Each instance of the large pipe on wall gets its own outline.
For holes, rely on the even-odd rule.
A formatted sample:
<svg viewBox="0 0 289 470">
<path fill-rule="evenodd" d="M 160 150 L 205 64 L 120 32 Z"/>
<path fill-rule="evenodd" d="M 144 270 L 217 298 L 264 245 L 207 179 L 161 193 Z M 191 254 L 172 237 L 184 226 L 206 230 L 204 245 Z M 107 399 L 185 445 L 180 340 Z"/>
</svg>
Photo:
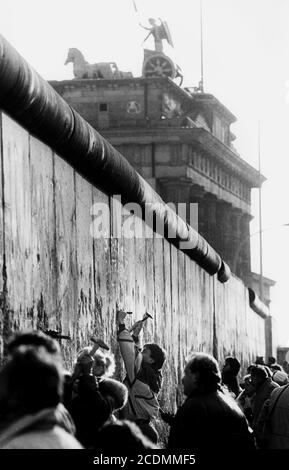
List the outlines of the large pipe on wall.
<svg viewBox="0 0 289 470">
<path fill-rule="evenodd" d="M 218 279 L 222 282 L 226 282 L 230 276 L 230 269 L 221 259 L 218 253 L 191 227 L 164 203 L 162 199 L 134 169 L 124 157 L 115 149 L 71 107 L 56 92 L 22 57 L 8 42 L 4 37 L 0 35 L 0 108 L 28 130 L 32 134 L 50 147 L 91 183 L 110 195 L 116 194 L 121 195 L 123 202 L 132 202 L 140 204 L 145 215 L 145 209 L 152 212 L 153 220 L 161 222 L 164 227 L 164 236 L 179 249 L 183 251 L 211 275 L 218 274 Z M 191 246 L 183 248 L 181 242 L 189 242 Z M 171 233 L 175 234 L 174 238 L 169 237 Z"/>
<path fill-rule="evenodd" d="M 250 288 L 248 288 L 249 294 L 249 303 L 251 308 L 258 314 L 263 318 L 266 319 L 269 315 L 270 314 L 269 309 L 261 300 L 254 290 Z"/>
</svg>

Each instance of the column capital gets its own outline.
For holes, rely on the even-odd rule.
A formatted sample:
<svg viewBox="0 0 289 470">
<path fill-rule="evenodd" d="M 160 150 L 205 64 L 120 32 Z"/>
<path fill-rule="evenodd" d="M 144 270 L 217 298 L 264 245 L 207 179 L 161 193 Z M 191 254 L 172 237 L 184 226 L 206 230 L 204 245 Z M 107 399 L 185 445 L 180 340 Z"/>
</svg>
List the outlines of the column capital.
<svg viewBox="0 0 289 470">
<path fill-rule="evenodd" d="M 183 177 L 160 177 L 162 178 L 158 178 L 158 182 L 164 187 L 174 187 L 187 186 L 191 186 L 192 182 L 193 181 L 189 178 Z"/>
<path fill-rule="evenodd" d="M 204 199 L 204 197 L 207 193 L 204 188 L 198 185 L 194 184 L 192 184 L 190 188 L 190 199 L 193 203 L 194 201 L 194 199 Z"/>
<path fill-rule="evenodd" d="M 160 185 L 160 191 L 161 195 L 166 202 L 181 203 L 190 203 L 190 195 L 191 179 L 187 178 L 158 178 L 158 182 Z"/>
</svg>

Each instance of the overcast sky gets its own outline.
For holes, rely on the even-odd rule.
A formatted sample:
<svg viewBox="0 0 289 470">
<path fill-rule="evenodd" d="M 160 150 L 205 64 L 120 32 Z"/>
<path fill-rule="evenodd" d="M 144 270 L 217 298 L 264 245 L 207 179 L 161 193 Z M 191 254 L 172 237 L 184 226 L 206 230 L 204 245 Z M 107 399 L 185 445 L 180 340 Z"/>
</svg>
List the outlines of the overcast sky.
<svg viewBox="0 0 289 470">
<path fill-rule="evenodd" d="M 277 320 L 280 344 L 289 346 L 288 272 L 289 264 L 289 229 L 280 225 L 289 222 L 288 204 L 289 198 L 288 162 L 289 158 L 289 0 L 203 0 L 204 68 L 204 81 L 205 91 L 213 94 L 236 115 L 238 122 L 231 127 L 237 138 L 234 144 L 243 158 L 257 168 L 258 162 L 258 119 L 261 123 L 261 143 L 262 173 L 268 178 L 263 187 L 263 258 L 264 274 L 278 282 L 272 293 L 272 313 Z M 173 56 L 185 75 L 184 86 L 197 86 L 200 76 L 200 41 L 199 0 L 134 0 L 139 14 L 134 9 L 132 0 L 48 0 L 0 0 L 0 32 L 46 80 L 73 79 L 72 64 L 64 65 L 69 47 L 76 47 L 81 50 L 88 62 L 115 61 L 121 70 L 131 70 L 135 76 L 140 76 L 143 57 L 142 41 L 147 33 L 137 25 L 140 20 L 145 25 L 149 17 L 160 17 L 168 22 L 174 44 L 173 52 L 169 47 L 164 51 Z M 259 267 L 258 235 L 252 235 L 252 269 L 258 273 Z M 257 191 L 253 191 L 252 215 L 258 216 Z M 259 231 L 256 218 L 251 224 L 251 234 Z M 154 48 L 151 37 L 145 44 L 147 48 Z"/>
</svg>

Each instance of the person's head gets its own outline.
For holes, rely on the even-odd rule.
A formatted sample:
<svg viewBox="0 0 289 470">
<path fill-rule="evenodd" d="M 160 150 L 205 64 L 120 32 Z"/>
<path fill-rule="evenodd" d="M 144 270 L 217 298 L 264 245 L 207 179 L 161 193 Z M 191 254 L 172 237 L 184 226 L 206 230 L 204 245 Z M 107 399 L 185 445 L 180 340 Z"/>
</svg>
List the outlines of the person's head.
<svg viewBox="0 0 289 470">
<path fill-rule="evenodd" d="M 237 358 L 229 356 L 225 358 L 225 362 L 223 367 L 222 372 L 228 373 L 228 372 L 235 376 L 237 376 L 239 372 L 240 368 L 240 363 Z"/>
<path fill-rule="evenodd" d="M 13 356 L 13 355 L 17 350 L 20 346 L 44 347 L 48 353 L 52 355 L 57 359 L 61 361 L 61 353 L 60 348 L 58 342 L 41 331 L 37 330 L 24 330 L 14 333 L 9 339 L 7 345 L 7 352 L 9 356 Z"/>
<path fill-rule="evenodd" d="M 115 368 L 115 362 L 114 357 L 111 353 L 104 352 L 97 350 L 93 357 L 92 373 L 97 377 L 104 377 L 102 376 L 110 377 L 114 374 Z"/>
<path fill-rule="evenodd" d="M 251 367 L 250 376 L 251 374 L 251 382 L 255 389 L 257 389 L 264 383 L 268 376 L 267 372 L 264 366 L 260 365 L 255 365 Z"/>
<path fill-rule="evenodd" d="M 272 356 L 269 356 L 268 359 L 268 366 L 270 367 L 274 364 L 276 363 L 276 358 Z"/>
<path fill-rule="evenodd" d="M 7 414 L 20 416 L 35 413 L 45 408 L 56 407 L 61 400 L 63 392 L 63 374 L 59 362 L 53 355 L 49 354 L 44 346 L 19 345 L 14 351 L 13 355 L 3 368 L 1 372 L 1 386 Z"/>
<path fill-rule="evenodd" d="M 152 18 L 149 18 L 148 22 L 149 20 L 149 22 L 152 26 L 156 26 L 157 24 L 157 23 L 156 19 Z"/>
<path fill-rule="evenodd" d="M 247 395 L 250 396 L 255 392 L 255 388 L 254 388 L 252 383 L 251 380 L 251 376 L 252 375 L 248 374 L 244 376 L 242 385 Z"/>
<path fill-rule="evenodd" d="M 154 369 L 159 370 L 161 369 L 164 363 L 166 358 L 166 354 L 165 350 L 158 345 L 154 343 L 148 343 L 144 345 L 142 352 L 142 358 L 144 363 L 149 364 L 154 368 Z"/>
<path fill-rule="evenodd" d="M 257 356 L 255 362 L 256 365 L 265 365 L 264 358 L 263 356 Z"/>
<path fill-rule="evenodd" d="M 111 450 L 112 446 L 123 451 L 128 451 L 140 453 L 147 449 L 155 449 L 159 448 L 147 438 L 136 424 L 127 420 L 122 421 L 118 420 L 116 422 L 105 425 L 103 427 L 98 433 L 97 438 L 97 448 Z"/>
<path fill-rule="evenodd" d="M 126 405 L 128 398 L 128 392 L 127 388 L 124 384 L 119 381 L 109 378 L 99 381 L 99 390 L 103 396 L 104 396 L 108 399 L 110 403 L 112 408 L 112 412 L 122 409 Z"/>
<path fill-rule="evenodd" d="M 86 375 L 90 374 L 92 370 L 93 362 L 93 358 L 90 354 L 91 348 L 87 347 L 83 347 L 79 352 L 77 356 L 76 361 L 74 365 L 73 378 L 74 379 L 83 374 Z"/>
<path fill-rule="evenodd" d="M 276 370 L 273 374 L 272 379 L 274 382 L 281 386 L 288 384 L 289 380 L 288 381 L 288 376 L 284 371 Z"/>
<path fill-rule="evenodd" d="M 193 392 L 197 391 L 203 393 L 207 393 L 214 392 L 220 389 L 221 376 L 218 364 L 214 357 L 205 353 L 192 353 L 187 359 L 182 380 L 185 395 L 188 396 Z"/>
</svg>

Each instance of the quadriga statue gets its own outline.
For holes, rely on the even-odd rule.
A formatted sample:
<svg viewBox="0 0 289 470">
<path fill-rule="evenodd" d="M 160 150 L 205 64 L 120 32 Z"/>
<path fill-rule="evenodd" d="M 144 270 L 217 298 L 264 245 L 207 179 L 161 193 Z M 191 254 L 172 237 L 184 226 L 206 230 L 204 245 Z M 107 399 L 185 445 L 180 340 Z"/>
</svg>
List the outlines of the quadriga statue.
<svg viewBox="0 0 289 470">
<path fill-rule="evenodd" d="M 119 71 L 117 66 L 115 62 L 102 62 L 94 64 L 89 64 L 85 59 L 82 53 L 76 48 L 69 48 L 68 54 L 65 65 L 71 62 L 73 63 L 73 69 L 74 77 L 78 79 L 95 79 L 100 78 L 107 79 L 128 78 L 132 78 L 133 76 L 131 72 L 125 72 Z"/>
</svg>

